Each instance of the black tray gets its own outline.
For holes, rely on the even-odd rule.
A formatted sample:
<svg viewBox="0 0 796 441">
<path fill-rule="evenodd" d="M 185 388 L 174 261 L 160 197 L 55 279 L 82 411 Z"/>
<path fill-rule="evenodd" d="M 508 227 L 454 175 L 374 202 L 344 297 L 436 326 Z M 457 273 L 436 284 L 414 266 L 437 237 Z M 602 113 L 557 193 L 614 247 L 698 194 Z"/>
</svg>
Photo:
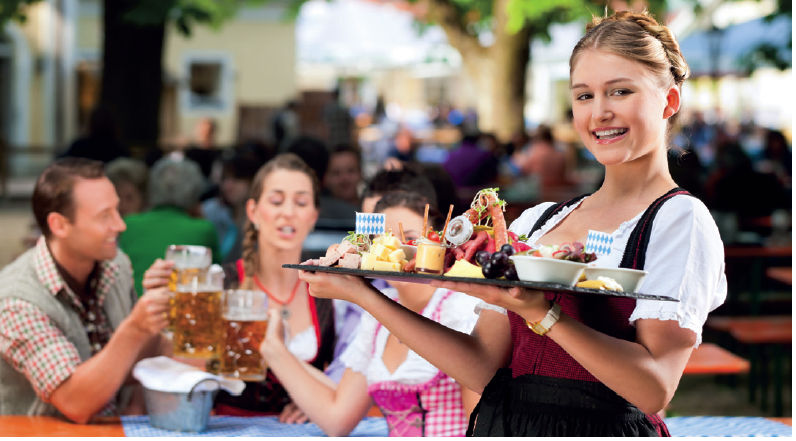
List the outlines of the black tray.
<svg viewBox="0 0 796 441">
<path fill-rule="evenodd" d="M 411 273 L 350 269 L 339 267 L 325 267 L 312 265 L 284 264 L 282 268 L 296 269 L 300 270 L 333 273 L 394 281 L 429 284 L 431 280 L 439 280 L 472 283 L 507 287 L 516 286 L 545 291 L 552 291 L 573 294 L 598 295 L 678 302 L 680 300 L 664 296 L 637 293 L 574 287 L 555 283 L 520 281 L 515 281 L 462 277 L 456 277 Z"/>
</svg>

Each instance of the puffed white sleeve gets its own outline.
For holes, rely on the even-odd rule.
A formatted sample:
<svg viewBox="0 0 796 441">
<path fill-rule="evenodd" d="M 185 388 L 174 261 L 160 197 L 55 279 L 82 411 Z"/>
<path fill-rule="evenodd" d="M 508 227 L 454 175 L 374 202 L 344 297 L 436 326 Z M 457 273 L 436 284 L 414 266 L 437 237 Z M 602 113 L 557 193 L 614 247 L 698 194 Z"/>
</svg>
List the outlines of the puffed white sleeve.
<svg viewBox="0 0 796 441">
<path fill-rule="evenodd" d="M 702 329 L 708 314 L 724 302 L 727 294 L 723 245 L 716 225 L 706 206 L 698 199 L 688 196 L 678 196 L 665 203 L 654 220 L 644 268 L 648 273 L 638 292 L 674 297 L 680 302 L 645 300 L 639 299 L 629 319 L 631 323 L 641 319 L 676 320 L 681 327 L 692 330 L 697 336 L 695 348 L 702 342 Z"/>
<path fill-rule="evenodd" d="M 481 300 L 462 293 L 457 292 L 452 294 L 452 297 L 443 302 L 440 317 L 440 323 L 451 329 L 468 334 L 473 330 L 479 316 L 473 310 Z"/>
<path fill-rule="evenodd" d="M 367 369 L 373 355 L 373 350 L 378 322 L 367 312 L 363 312 L 361 316 L 360 321 L 355 331 L 355 335 L 353 340 L 340 356 L 340 360 L 344 366 L 364 375 L 367 375 Z"/>
<path fill-rule="evenodd" d="M 519 235 L 528 234 L 545 210 L 555 203 L 552 202 L 545 202 L 537 205 L 526 210 L 515 220 L 510 225 L 509 230 Z M 484 301 L 479 301 L 474 308 L 474 313 L 479 316 L 482 310 L 492 310 L 503 314 L 507 314 L 506 309 L 498 306 L 489 304 Z M 530 240 L 527 243 L 532 246 L 533 244 Z"/>
</svg>

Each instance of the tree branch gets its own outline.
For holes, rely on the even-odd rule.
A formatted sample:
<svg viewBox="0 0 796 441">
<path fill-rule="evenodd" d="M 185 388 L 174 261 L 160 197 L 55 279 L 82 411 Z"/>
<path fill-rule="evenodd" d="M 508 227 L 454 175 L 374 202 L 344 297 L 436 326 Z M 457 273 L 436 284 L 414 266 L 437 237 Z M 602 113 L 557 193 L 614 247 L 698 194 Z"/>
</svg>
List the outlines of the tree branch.
<svg viewBox="0 0 796 441">
<path fill-rule="evenodd" d="M 455 6 L 448 0 L 427 0 L 428 9 L 427 18 L 440 26 L 446 34 L 449 44 L 457 50 L 463 55 L 463 59 L 473 56 L 477 60 L 481 60 L 487 56 L 487 49 L 480 44 L 477 37 L 468 33 L 459 19 Z"/>
</svg>

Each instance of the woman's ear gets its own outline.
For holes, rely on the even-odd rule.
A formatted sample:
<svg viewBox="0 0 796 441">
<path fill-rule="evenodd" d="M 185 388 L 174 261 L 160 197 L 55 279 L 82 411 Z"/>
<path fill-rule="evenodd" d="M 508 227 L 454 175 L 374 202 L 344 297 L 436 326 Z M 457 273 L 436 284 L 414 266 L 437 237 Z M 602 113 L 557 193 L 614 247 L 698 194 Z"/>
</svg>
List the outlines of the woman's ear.
<svg viewBox="0 0 796 441">
<path fill-rule="evenodd" d="M 679 87 L 673 86 L 669 88 L 666 97 L 666 105 L 663 112 L 663 119 L 668 119 L 678 112 L 680 107 L 680 92 Z"/>
<path fill-rule="evenodd" d="M 246 202 L 245 209 L 246 207 L 246 212 L 248 219 L 253 225 L 254 225 L 258 224 L 255 218 L 256 200 L 250 198 Z"/>
</svg>

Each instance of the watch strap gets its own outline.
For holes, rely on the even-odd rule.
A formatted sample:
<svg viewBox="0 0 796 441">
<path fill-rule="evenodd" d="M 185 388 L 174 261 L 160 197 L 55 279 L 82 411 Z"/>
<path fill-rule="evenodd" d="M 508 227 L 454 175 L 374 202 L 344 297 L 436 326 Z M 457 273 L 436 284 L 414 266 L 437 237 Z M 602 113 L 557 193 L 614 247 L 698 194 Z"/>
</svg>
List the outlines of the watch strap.
<svg viewBox="0 0 796 441">
<path fill-rule="evenodd" d="M 541 336 L 544 336 L 559 319 L 560 317 L 561 308 L 559 304 L 553 302 L 553 305 L 541 322 L 531 323 L 526 320 L 526 324 L 532 331 Z"/>
</svg>

